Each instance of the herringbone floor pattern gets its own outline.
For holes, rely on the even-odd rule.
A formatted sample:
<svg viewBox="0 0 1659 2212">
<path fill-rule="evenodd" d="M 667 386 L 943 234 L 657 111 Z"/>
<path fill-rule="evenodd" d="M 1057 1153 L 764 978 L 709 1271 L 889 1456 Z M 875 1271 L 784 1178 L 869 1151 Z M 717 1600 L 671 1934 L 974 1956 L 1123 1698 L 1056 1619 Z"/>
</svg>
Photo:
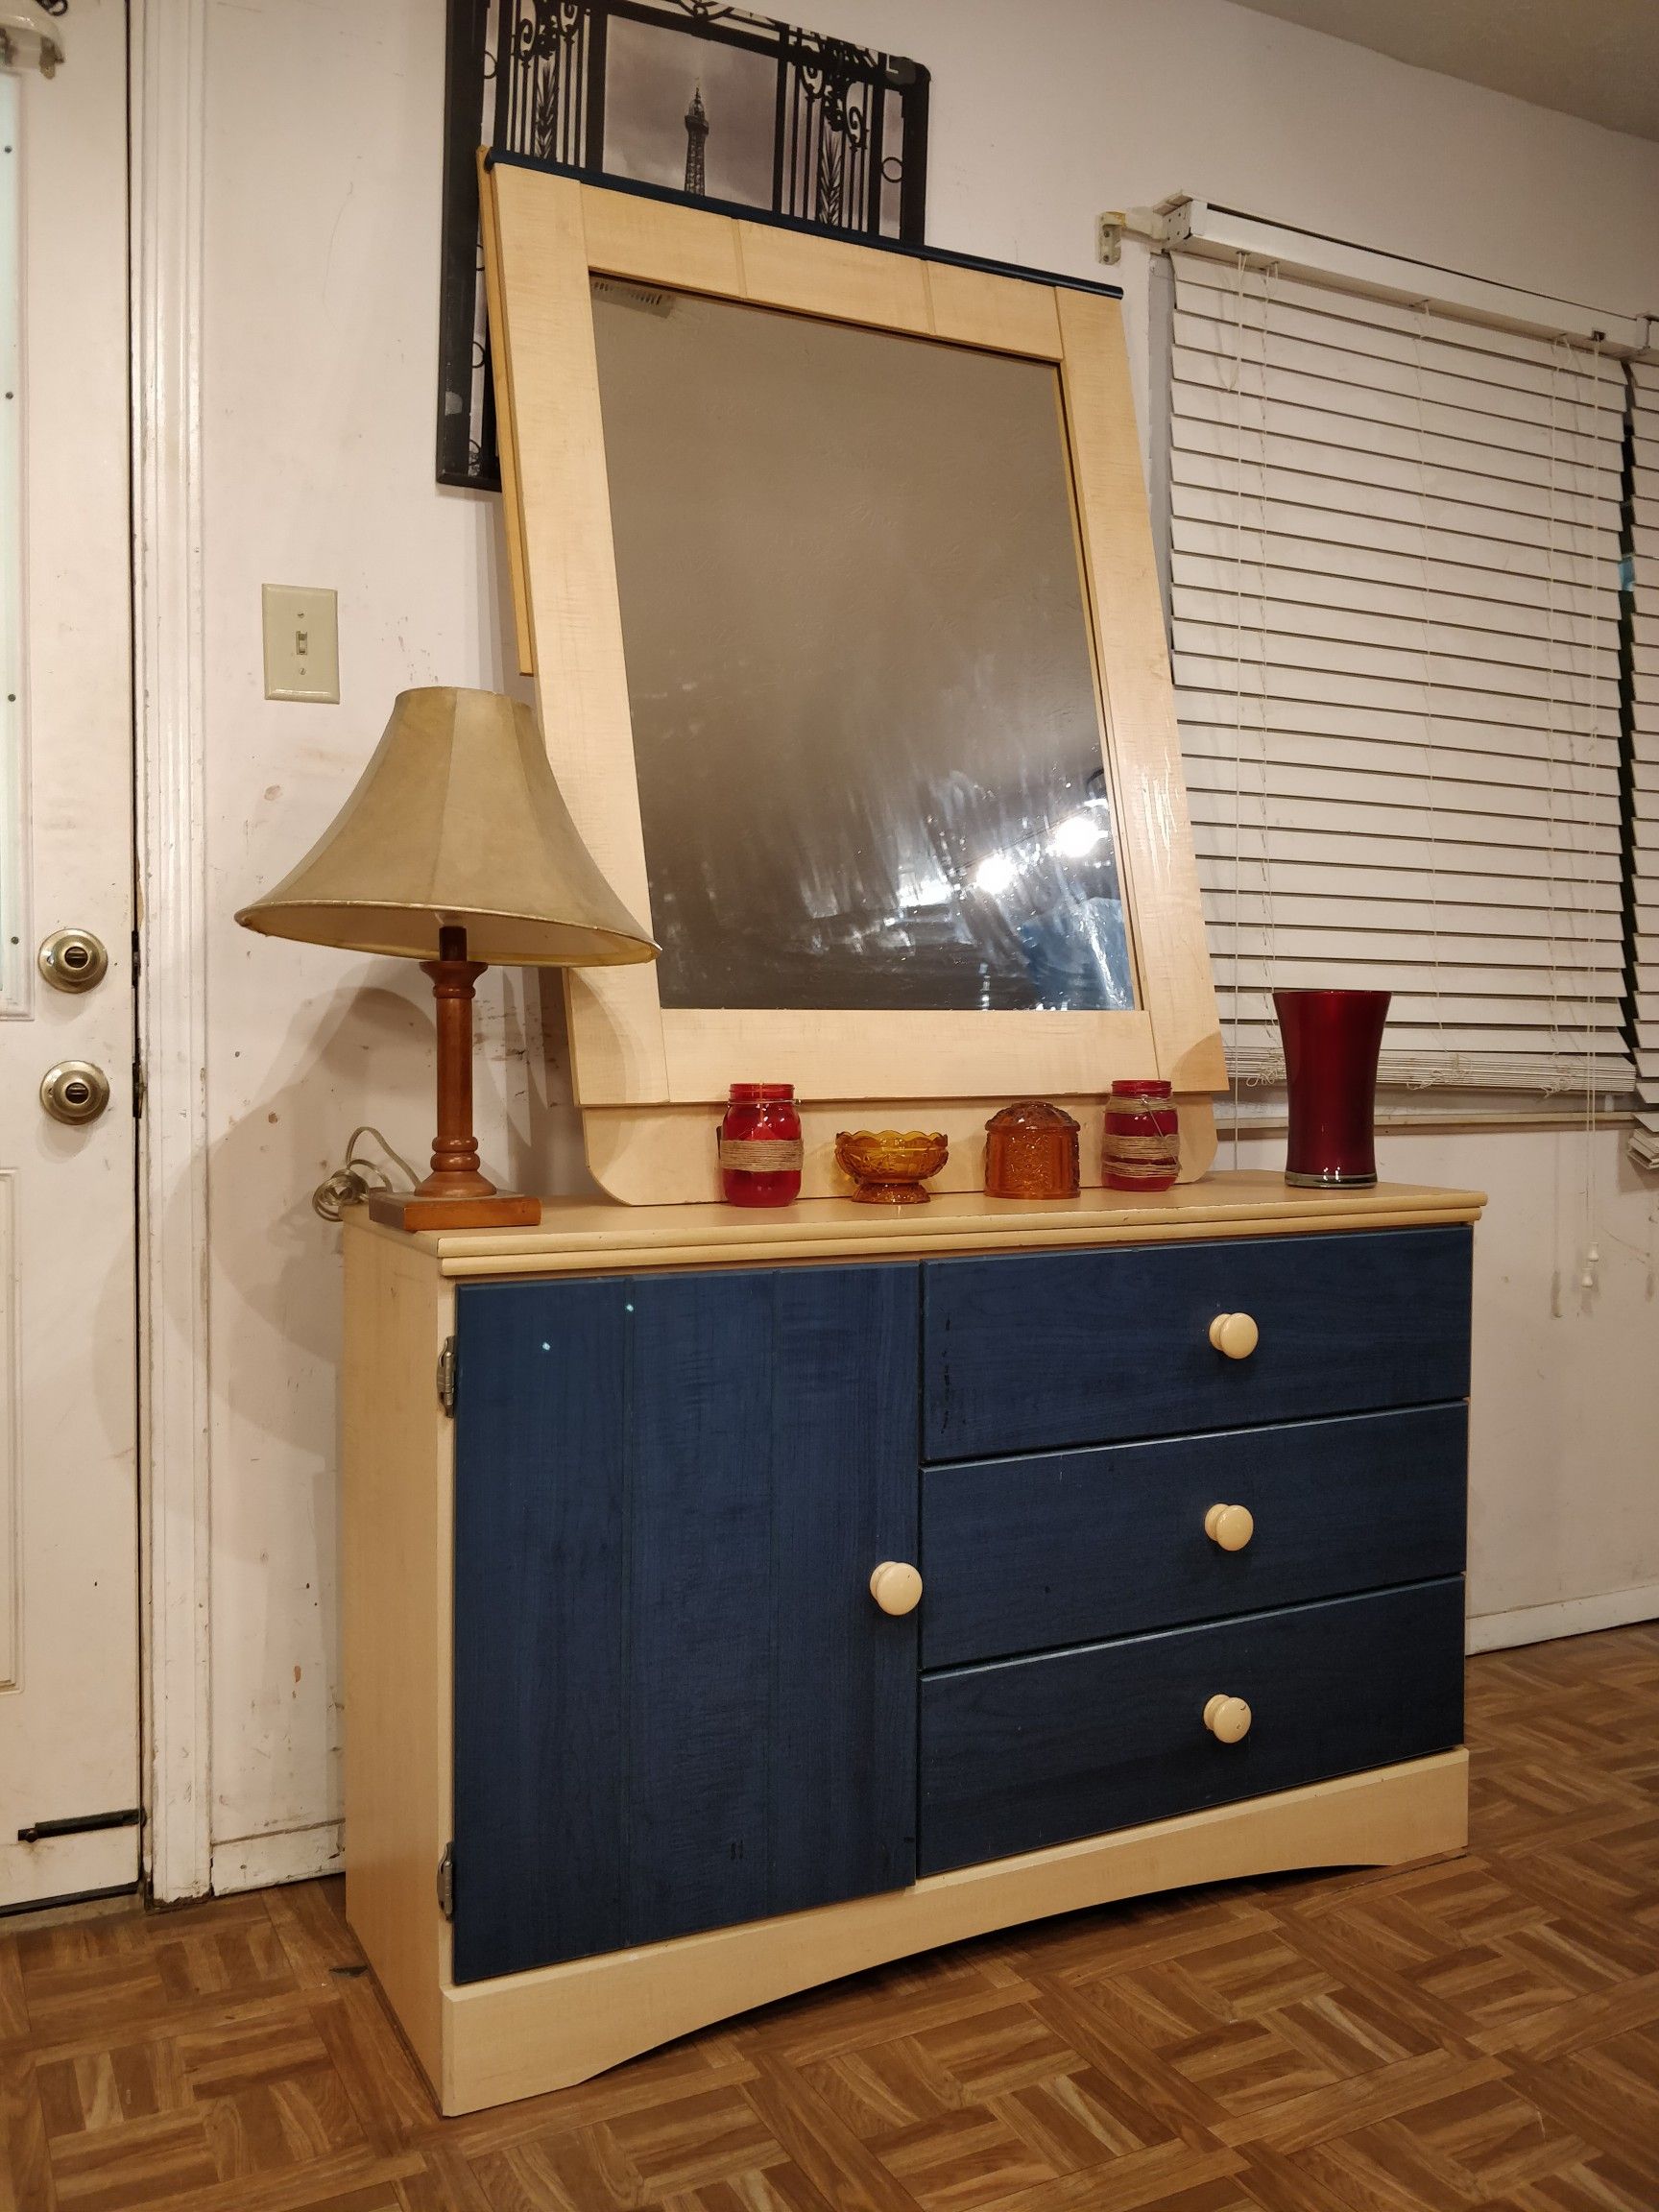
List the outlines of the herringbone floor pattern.
<svg viewBox="0 0 1659 2212">
<path fill-rule="evenodd" d="M 563 2094 L 448 2123 L 438 2120 L 343 1926 L 336 1886 L 314 1884 L 146 1916 L 138 1912 L 0 1936 L 0 2212 L 1655 2212 L 1659 2205 L 1659 1625 L 1478 1659 L 1469 1670 L 1477 1813 L 1470 1855 L 1404 1871 L 1279 1879 L 1088 1913 L 959 1948 L 776 2007 Z"/>
</svg>

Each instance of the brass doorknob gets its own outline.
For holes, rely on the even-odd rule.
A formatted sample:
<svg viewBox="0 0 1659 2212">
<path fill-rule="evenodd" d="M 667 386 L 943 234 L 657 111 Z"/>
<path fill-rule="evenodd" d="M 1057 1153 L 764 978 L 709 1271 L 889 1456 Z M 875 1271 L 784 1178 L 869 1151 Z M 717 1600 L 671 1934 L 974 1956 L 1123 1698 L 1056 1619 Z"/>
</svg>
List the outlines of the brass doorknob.
<svg viewBox="0 0 1659 2212">
<path fill-rule="evenodd" d="M 1254 1533 L 1254 1518 L 1247 1507 L 1237 1504 L 1215 1503 L 1207 1510 L 1204 1520 L 1205 1533 L 1223 1551 L 1231 1552 L 1240 1551 L 1250 1543 Z"/>
<path fill-rule="evenodd" d="M 1259 1340 L 1259 1330 L 1255 1319 L 1246 1312 L 1217 1314 L 1210 1325 L 1209 1339 L 1213 1347 L 1229 1358 L 1237 1360 L 1248 1358 L 1256 1350 Z"/>
<path fill-rule="evenodd" d="M 878 1607 L 890 1616 L 901 1617 L 913 1611 L 919 1603 L 923 1593 L 922 1576 L 915 1566 L 905 1562 L 884 1561 L 878 1565 L 871 1574 L 869 1586 Z"/>
<path fill-rule="evenodd" d="M 103 980 L 108 970 L 108 949 L 93 932 L 78 928 L 65 928 L 53 932 L 39 946 L 36 965 L 46 983 L 62 992 L 81 993 L 91 989 Z"/>
<path fill-rule="evenodd" d="M 1219 1742 L 1230 1744 L 1239 1742 L 1248 1734 L 1252 1721 L 1252 1714 L 1248 1703 L 1239 1697 L 1217 1694 L 1207 1701 L 1203 1715 L 1205 1725 Z"/>
<path fill-rule="evenodd" d="M 98 1118 L 109 1104 L 110 1091 L 109 1079 L 100 1068 L 86 1061 L 64 1061 L 48 1070 L 41 1082 L 39 1094 L 45 1111 L 58 1121 L 71 1125 L 84 1125 Z"/>
</svg>

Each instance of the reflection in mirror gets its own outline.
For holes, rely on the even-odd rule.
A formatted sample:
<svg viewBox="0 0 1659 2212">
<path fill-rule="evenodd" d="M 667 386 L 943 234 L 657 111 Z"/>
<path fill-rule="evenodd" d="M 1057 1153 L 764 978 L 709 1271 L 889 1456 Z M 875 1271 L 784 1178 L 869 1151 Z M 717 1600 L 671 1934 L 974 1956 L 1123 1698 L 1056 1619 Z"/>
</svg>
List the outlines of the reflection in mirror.
<svg viewBox="0 0 1659 2212">
<path fill-rule="evenodd" d="M 620 601 L 661 999 L 669 1008 L 1122 1009 L 1134 1000 L 1055 372 L 1049 365 L 595 277 L 594 315 Z"/>
</svg>

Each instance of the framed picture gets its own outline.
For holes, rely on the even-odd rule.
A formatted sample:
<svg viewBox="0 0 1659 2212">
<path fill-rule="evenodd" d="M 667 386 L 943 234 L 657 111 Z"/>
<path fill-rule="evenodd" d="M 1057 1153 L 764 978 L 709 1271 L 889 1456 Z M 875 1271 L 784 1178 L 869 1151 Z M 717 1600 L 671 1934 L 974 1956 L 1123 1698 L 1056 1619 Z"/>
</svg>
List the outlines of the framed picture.
<svg viewBox="0 0 1659 2212">
<path fill-rule="evenodd" d="M 480 143 L 569 173 L 830 232 L 919 245 L 924 241 L 928 75 L 919 64 L 709 0 L 448 0 L 437 476 L 444 484 L 494 489 L 499 483 L 482 278 L 474 155 Z"/>
</svg>

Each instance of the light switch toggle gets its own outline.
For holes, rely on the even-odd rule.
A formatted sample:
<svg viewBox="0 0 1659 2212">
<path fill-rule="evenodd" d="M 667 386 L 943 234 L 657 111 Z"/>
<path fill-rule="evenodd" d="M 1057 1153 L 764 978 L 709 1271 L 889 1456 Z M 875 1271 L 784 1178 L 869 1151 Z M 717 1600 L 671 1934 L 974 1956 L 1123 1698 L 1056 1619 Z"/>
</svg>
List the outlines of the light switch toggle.
<svg viewBox="0 0 1659 2212">
<path fill-rule="evenodd" d="M 337 593 L 331 589 L 266 585 L 262 589 L 264 685 L 267 699 L 315 703 L 337 703 L 340 697 L 337 623 Z"/>
</svg>

